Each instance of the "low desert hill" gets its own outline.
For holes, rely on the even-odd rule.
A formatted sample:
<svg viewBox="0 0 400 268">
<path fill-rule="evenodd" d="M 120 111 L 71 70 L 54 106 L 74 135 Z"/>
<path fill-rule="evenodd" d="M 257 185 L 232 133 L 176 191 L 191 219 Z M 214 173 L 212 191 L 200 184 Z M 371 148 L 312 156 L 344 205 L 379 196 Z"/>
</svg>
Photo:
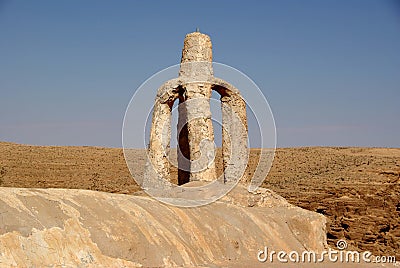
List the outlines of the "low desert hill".
<svg viewBox="0 0 400 268">
<path fill-rule="evenodd" d="M 337 239 L 345 239 L 349 244 L 349 249 L 366 250 L 372 251 L 376 255 L 396 255 L 400 259 L 400 148 L 358 148 L 336 147 L 308 147 L 304 148 L 287 148 L 277 149 L 272 168 L 262 187 L 270 189 L 282 196 L 292 204 L 327 216 L 327 241 L 334 249 Z M 84 189 L 115 193 L 133 194 L 140 189 L 131 177 L 124 161 L 122 149 L 117 149 L 94 147 L 71 147 L 31 146 L 0 142 L 0 186 L 30 188 L 61 188 Z M 248 172 L 251 176 L 259 150 L 252 148 Z M 137 165 L 142 166 L 145 162 L 145 150 L 137 150 Z"/>
</svg>

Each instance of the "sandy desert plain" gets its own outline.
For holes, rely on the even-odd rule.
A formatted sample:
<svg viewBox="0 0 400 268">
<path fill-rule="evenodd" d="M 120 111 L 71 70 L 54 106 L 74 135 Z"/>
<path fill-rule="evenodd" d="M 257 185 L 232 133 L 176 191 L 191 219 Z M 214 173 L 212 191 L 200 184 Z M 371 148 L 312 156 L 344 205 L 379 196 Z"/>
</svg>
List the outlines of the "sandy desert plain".
<svg viewBox="0 0 400 268">
<path fill-rule="evenodd" d="M 351 250 L 370 251 L 375 255 L 395 255 L 397 260 L 400 260 L 400 148 L 314 147 L 303 147 L 301 148 L 277 148 L 271 170 L 262 186 L 275 192 L 296 206 L 325 215 L 327 219 L 326 227 L 328 244 L 334 249 L 337 240 L 345 238 Z M 33 146 L 4 142 L 0 142 L 0 187 L 85 189 L 106 192 L 133 195 L 140 190 L 130 174 L 124 160 L 122 149 L 114 148 L 89 147 Z M 256 163 L 258 149 L 252 149 L 247 172 L 250 177 Z M 136 162 L 139 167 L 145 164 L 146 151 L 138 148 Z M 221 160 L 217 158 L 217 167 L 221 168 Z M 172 170 L 172 174 L 176 176 L 176 170 Z"/>
</svg>

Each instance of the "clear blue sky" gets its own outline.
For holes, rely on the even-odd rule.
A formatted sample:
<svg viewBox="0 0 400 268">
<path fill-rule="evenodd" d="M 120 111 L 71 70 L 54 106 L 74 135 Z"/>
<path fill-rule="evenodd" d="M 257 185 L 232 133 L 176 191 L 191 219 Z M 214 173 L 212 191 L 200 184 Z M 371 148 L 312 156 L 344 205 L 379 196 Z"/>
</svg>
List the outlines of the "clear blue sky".
<svg viewBox="0 0 400 268">
<path fill-rule="evenodd" d="M 400 1 L 371 0 L 303 1 L 88 1 L 0 1 L 0 140 L 37 145 L 91 145 L 120 147 L 122 122 L 125 110 L 136 88 L 154 73 L 179 62 L 184 36 L 198 27 L 213 38 L 214 61 L 224 63 L 241 70 L 256 82 L 266 96 L 273 111 L 277 128 L 278 146 L 365 146 L 400 147 Z"/>
</svg>

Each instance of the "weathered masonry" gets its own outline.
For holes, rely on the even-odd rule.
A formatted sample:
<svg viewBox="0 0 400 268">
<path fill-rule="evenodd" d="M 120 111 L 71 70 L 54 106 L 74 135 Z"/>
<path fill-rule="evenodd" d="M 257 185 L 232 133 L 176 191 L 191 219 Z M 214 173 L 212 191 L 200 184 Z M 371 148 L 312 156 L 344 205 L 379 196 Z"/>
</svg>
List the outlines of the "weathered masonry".
<svg viewBox="0 0 400 268">
<path fill-rule="evenodd" d="M 178 184 L 181 185 L 191 181 L 211 181 L 216 179 L 214 136 L 210 107 L 210 100 L 213 89 L 220 94 L 222 114 L 222 147 L 224 172 L 223 181 L 228 182 L 235 180 L 235 175 L 243 171 L 248 159 L 242 156 L 247 154 L 247 127 L 246 104 L 238 90 L 227 82 L 214 76 L 212 62 L 212 44 L 209 36 L 199 32 L 194 32 L 186 35 L 183 48 L 179 74 L 178 78 L 167 81 L 158 90 L 154 105 L 148 152 L 149 160 L 148 166 L 154 170 L 147 174 L 156 174 L 160 177 L 170 182 L 170 162 L 168 158 L 171 134 L 171 111 L 175 101 L 179 100 L 178 115 Z"/>
</svg>

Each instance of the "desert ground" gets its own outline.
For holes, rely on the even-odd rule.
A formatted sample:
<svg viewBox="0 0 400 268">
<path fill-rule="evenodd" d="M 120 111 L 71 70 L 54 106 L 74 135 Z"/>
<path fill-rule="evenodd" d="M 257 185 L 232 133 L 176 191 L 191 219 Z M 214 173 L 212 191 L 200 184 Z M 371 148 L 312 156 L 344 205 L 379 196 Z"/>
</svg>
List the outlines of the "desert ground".
<svg viewBox="0 0 400 268">
<path fill-rule="evenodd" d="M 394 255 L 400 260 L 400 148 L 311 147 L 302 148 L 277 148 L 272 168 L 262 186 L 272 190 L 285 198 L 294 205 L 323 214 L 328 218 L 327 227 L 328 244 L 334 248 L 337 239 L 346 239 L 350 249 L 363 251 L 368 249 L 375 255 Z M 0 142 L 0 186 L 5 187 L 40 188 L 62 188 L 85 189 L 115 193 L 134 194 L 140 190 L 130 175 L 124 159 L 122 149 L 113 148 L 85 147 L 30 146 L 4 142 Z M 256 163 L 259 150 L 252 149 L 247 173 L 250 177 Z M 145 165 L 145 150 L 137 150 L 137 167 Z M 219 168 L 221 162 L 218 158 Z"/>
</svg>

